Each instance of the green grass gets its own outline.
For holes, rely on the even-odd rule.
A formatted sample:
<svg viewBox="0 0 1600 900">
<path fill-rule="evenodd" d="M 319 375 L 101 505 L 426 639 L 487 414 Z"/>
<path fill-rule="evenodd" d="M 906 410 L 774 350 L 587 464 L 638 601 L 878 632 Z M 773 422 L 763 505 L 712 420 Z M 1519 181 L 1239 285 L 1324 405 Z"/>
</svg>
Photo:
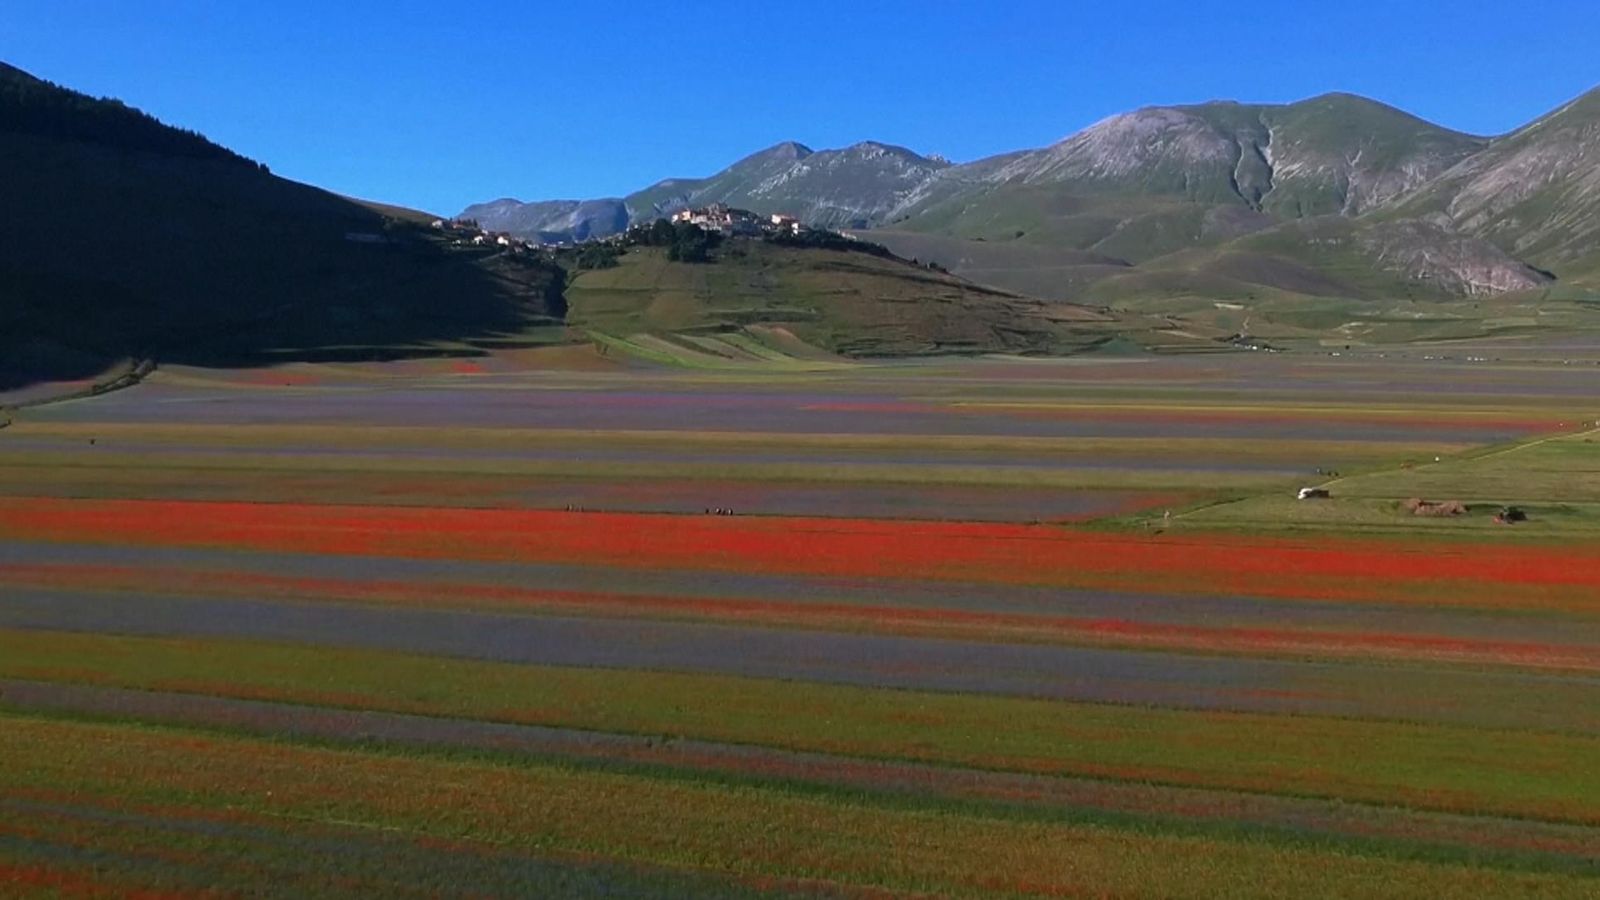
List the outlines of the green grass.
<svg viewBox="0 0 1600 900">
<path fill-rule="evenodd" d="M 1329 485 L 1334 497 L 1325 501 L 1303 503 L 1282 495 L 1258 496 L 1207 508 L 1184 516 L 1184 524 L 1265 530 L 1287 529 L 1382 533 L 1400 532 L 1489 537 L 1525 542 L 1592 539 L 1600 529 L 1600 433 L 1589 432 L 1481 451 L 1437 462 L 1423 460 L 1413 467 L 1389 467 L 1339 480 Z M 1448 518 L 1417 517 L 1401 506 L 1404 500 L 1459 501 L 1472 507 L 1467 515 Z M 1494 523 L 1494 513 L 1507 505 L 1522 507 L 1530 521 L 1510 526 Z"/>
</svg>

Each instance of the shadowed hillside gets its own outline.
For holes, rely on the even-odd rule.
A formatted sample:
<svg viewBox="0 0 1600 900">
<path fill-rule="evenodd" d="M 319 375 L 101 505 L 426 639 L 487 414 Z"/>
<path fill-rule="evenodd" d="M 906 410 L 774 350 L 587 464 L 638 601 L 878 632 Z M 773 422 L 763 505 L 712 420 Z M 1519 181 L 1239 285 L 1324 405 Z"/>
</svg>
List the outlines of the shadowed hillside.
<svg viewBox="0 0 1600 900">
<path fill-rule="evenodd" d="M 221 365 L 316 359 L 370 359 L 462 351 L 458 342 L 514 331 L 563 313 L 560 270 L 536 259 L 452 246 L 412 214 L 370 206 L 270 175 L 265 169 L 192 133 L 172 129 L 113 100 L 92 100 L 7 67 L 0 71 L 0 176 L 6 186 L 6 214 L 0 222 L 0 386 L 93 375 L 122 357 Z"/>
</svg>

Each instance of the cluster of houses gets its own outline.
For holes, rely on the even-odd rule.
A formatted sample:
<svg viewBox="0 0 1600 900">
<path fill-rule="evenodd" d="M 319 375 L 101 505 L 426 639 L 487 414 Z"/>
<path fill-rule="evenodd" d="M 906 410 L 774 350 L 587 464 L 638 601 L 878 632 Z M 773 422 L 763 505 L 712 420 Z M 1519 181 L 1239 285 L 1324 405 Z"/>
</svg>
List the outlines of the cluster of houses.
<svg viewBox="0 0 1600 900">
<path fill-rule="evenodd" d="M 784 214 L 761 216 L 747 210 L 733 208 L 723 204 L 713 204 L 703 208 L 682 210 L 674 214 L 671 219 L 675 223 L 693 224 L 703 229 L 731 236 L 752 236 L 764 234 L 800 234 L 806 228 L 796 217 Z"/>
<path fill-rule="evenodd" d="M 729 236 L 798 235 L 810 230 L 794 216 L 783 214 L 762 215 L 721 204 L 713 204 L 706 207 L 679 211 L 670 217 L 671 222 L 692 224 L 706 230 Z M 497 246 L 513 252 L 529 252 L 574 246 L 579 242 L 527 240 L 509 233 L 486 230 L 475 220 L 457 218 L 441 219 L 431 221 L 431 227 L 451 237 L 453 246 Z M 626 234 L 618 234 L 602 239 L 598 242 L 616 244 L 626 241 Z M 368 236 L 351 234 L 346 239 L 358 241 Z"/>
<path fill-rule="evenodd" d="M 467 219 L 435 219 L 431 224 L 432 228 L 445 232 L 453 238 L 452 244 L 458 246 L 498 246 L 515 252 L 522 251 L 536 251 L 540 246 L 535 242 L 519 238 L 507 232 L 493 232 L 481 228 L 476 221 Z"/>
</svg>

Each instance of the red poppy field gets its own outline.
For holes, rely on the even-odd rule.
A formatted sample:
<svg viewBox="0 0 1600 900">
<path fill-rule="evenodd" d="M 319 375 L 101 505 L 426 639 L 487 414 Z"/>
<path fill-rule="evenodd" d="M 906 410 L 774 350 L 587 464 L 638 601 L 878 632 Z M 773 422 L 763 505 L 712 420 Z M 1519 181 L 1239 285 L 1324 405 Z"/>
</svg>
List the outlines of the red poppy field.
<svg viewBox="0 0 1600 900">
<path fill-rule="evenodd" d="M 1185 359 L 922 363 L 801 371 L 533 371 L 506 364 L 309 367 L 236 373 L 175 370 L 113 395 L 17 410 L 0 443 L 0 896 L 769 896 L 773 895 L 1592 896 L 1600 889 L 1600 472 L 1600 389 L 1569 365 L 1228 356 Z M 1410 517 L 1408 497 L 1462 501 L 1468 512 L 1451 520 Z M 1512 503 L 1529 513 L 1517 526 L 1491 520 Z M 1298 487 L 1322 484 L 1328 500 L 1295 502 Z"/>
</svg>

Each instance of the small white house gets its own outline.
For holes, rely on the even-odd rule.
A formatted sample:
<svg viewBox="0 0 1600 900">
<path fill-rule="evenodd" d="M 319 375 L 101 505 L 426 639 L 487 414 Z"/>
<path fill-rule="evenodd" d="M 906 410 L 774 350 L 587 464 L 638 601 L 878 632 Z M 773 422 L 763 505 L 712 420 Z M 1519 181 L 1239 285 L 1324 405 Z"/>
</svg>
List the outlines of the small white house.
<svg viewBox="0 0 1600 900">
<path fill-rule="evenodd" d="M 772 228 L 779 232 L 787 232 L 791 234 L 799 234 L 803 227 L 799 220 L 794 216 L 783 214 L 774 214 L 769 217 Z"/>
</svg>

